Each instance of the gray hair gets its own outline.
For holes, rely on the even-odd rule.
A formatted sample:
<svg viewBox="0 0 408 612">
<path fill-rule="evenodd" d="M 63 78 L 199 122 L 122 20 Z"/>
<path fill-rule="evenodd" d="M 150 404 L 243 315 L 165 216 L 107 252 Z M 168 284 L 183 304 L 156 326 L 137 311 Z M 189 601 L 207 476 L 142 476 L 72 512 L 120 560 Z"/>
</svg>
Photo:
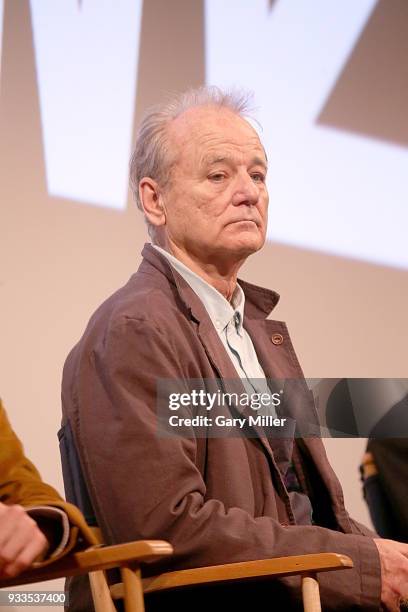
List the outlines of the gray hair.
<svg viewBox="0 0 408 612">
<path fill-rule="evenodd" d="M 235 89 L 225 91 L 215 86 L 202 86 L 171 97 L 168 101 L 151 108 L 145 113 L 137 133 L 135 148 L 130 163 L 130 185 L 138 208 L 143 211 L 138 189 L 140 180 L 144 177 L 149 177 L 156 181 L 164 188 L 168 182 L 175 158 L 170 152 L 167 129 L 169 124 L 181 114 L 191 108 L 203 106 L 213 106 L 229 110 L 243 118 L 250 118 L 253 108 L 252 104 L 253 96 L 251 92 Z M 149 235 L 153 238 L 154 228 L 148 224 Z"/>
</svg>

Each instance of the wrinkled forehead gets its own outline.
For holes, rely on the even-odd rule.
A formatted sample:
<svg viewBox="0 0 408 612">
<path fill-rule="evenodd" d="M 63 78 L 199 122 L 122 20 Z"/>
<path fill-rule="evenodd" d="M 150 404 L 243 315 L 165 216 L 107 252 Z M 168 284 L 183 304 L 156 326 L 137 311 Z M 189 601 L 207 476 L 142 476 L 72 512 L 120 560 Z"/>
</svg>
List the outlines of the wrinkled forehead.
<svg viewBox="0 0 408 612">
<path fill-rule="evenodd" d="M 222 148 L 228 145 L 242 150 L 249 149 L 258 150 L 261 155 L 266 158 L 264 148 L 256 131 L 250 123 L 229 109 L 209 106 L 191 108 L 184 112 L 171 122 L 168 127 L 168 138 L 179 154 L 186 150 L 193 151 L 200 157 L 211 153 L 212 149 Z"/>
</svg>

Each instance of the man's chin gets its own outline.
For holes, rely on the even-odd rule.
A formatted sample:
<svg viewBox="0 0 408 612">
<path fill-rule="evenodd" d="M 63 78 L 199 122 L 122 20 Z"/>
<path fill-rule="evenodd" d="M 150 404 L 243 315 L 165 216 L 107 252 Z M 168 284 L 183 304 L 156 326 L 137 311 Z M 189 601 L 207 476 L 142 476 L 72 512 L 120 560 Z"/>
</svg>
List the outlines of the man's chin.
<svg viewBox="0 0 408 612">
<path fill-rule="evenodd" d="M 234 240 L 229 240 L 225 242 L 224 249 L 232 255 L 238 258 L 245 258 L 256 252 L 261 249 L 264 244 L 265 240 L 259 236 L 253 236 L 247 235 L 238 237 Z"/>
</svg>

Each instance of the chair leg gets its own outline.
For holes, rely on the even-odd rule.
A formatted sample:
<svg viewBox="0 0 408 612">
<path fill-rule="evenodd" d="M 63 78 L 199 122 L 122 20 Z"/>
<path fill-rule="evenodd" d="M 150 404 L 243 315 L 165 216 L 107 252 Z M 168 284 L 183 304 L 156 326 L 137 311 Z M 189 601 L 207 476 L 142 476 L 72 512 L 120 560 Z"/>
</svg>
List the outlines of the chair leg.
<svg viewBox="0 0 408 612">
<path fill-rule="evenodd" d="M 116 612 L 116 609 L 113 603 L 109 588 L 103 571 L 89 572 L 89 578 L 95 611 L 96 612 Z"/>
<path fill-rule="evenodd" d="M 125 566 L 121 568 L 121 575 L 124 588 L 124 594 L 125 612 L 145 612 L 144 603 L 143 588 L 140 568 L 133 569 Z"/>
<path fill-rule="evenodd" d="M 302 576 L 302 596 L 303 600 L 304 612 L 321 612 L 321 606 L 319 588 L 318 582 L 315 573 L 310 574 Z"/>
</svg>

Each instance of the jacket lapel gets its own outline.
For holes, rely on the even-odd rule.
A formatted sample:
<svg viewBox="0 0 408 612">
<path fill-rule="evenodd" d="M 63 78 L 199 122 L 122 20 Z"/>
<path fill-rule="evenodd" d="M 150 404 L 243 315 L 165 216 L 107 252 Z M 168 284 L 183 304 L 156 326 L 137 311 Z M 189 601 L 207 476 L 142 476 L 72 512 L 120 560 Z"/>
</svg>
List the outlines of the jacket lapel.
<svg viewBox="0 0 408 612">
<path fill-rule="evenodd" d="M 259 359 L 267 378 L 276 378 L 280 379 L 289 378 L 304 384 L 304 376 L 296 356 L 285 324 L 279 321 L 265 320 L 264 321 L 248 319 L 246 325 L 255 347 Z M 328 460 L 324 446 L 319 433 L 319 426 L 318 417 L 314 405 L 311 391 L 307 396 L 303 396 L 304 401 L 296 401 L 292 404 L 289 415 L 310 432 L 302 437 L 302 444 L 306 449 L 318 472 L 331 498 L 334 514 L 339 525 L 344 532 L 351 532 L 350 520 L 344 506 L 344 500 L 341 486 Z M 282 334 L 283 343 L 274 346 L 272 340 L 276 334 Z M 284 358 L 278 350 L 286 344 L 286 348 Z M 303 398 L 301 392 L 297 399 Z M 303 410 L 308 410 L 305 417 Z"/>
</svg>

